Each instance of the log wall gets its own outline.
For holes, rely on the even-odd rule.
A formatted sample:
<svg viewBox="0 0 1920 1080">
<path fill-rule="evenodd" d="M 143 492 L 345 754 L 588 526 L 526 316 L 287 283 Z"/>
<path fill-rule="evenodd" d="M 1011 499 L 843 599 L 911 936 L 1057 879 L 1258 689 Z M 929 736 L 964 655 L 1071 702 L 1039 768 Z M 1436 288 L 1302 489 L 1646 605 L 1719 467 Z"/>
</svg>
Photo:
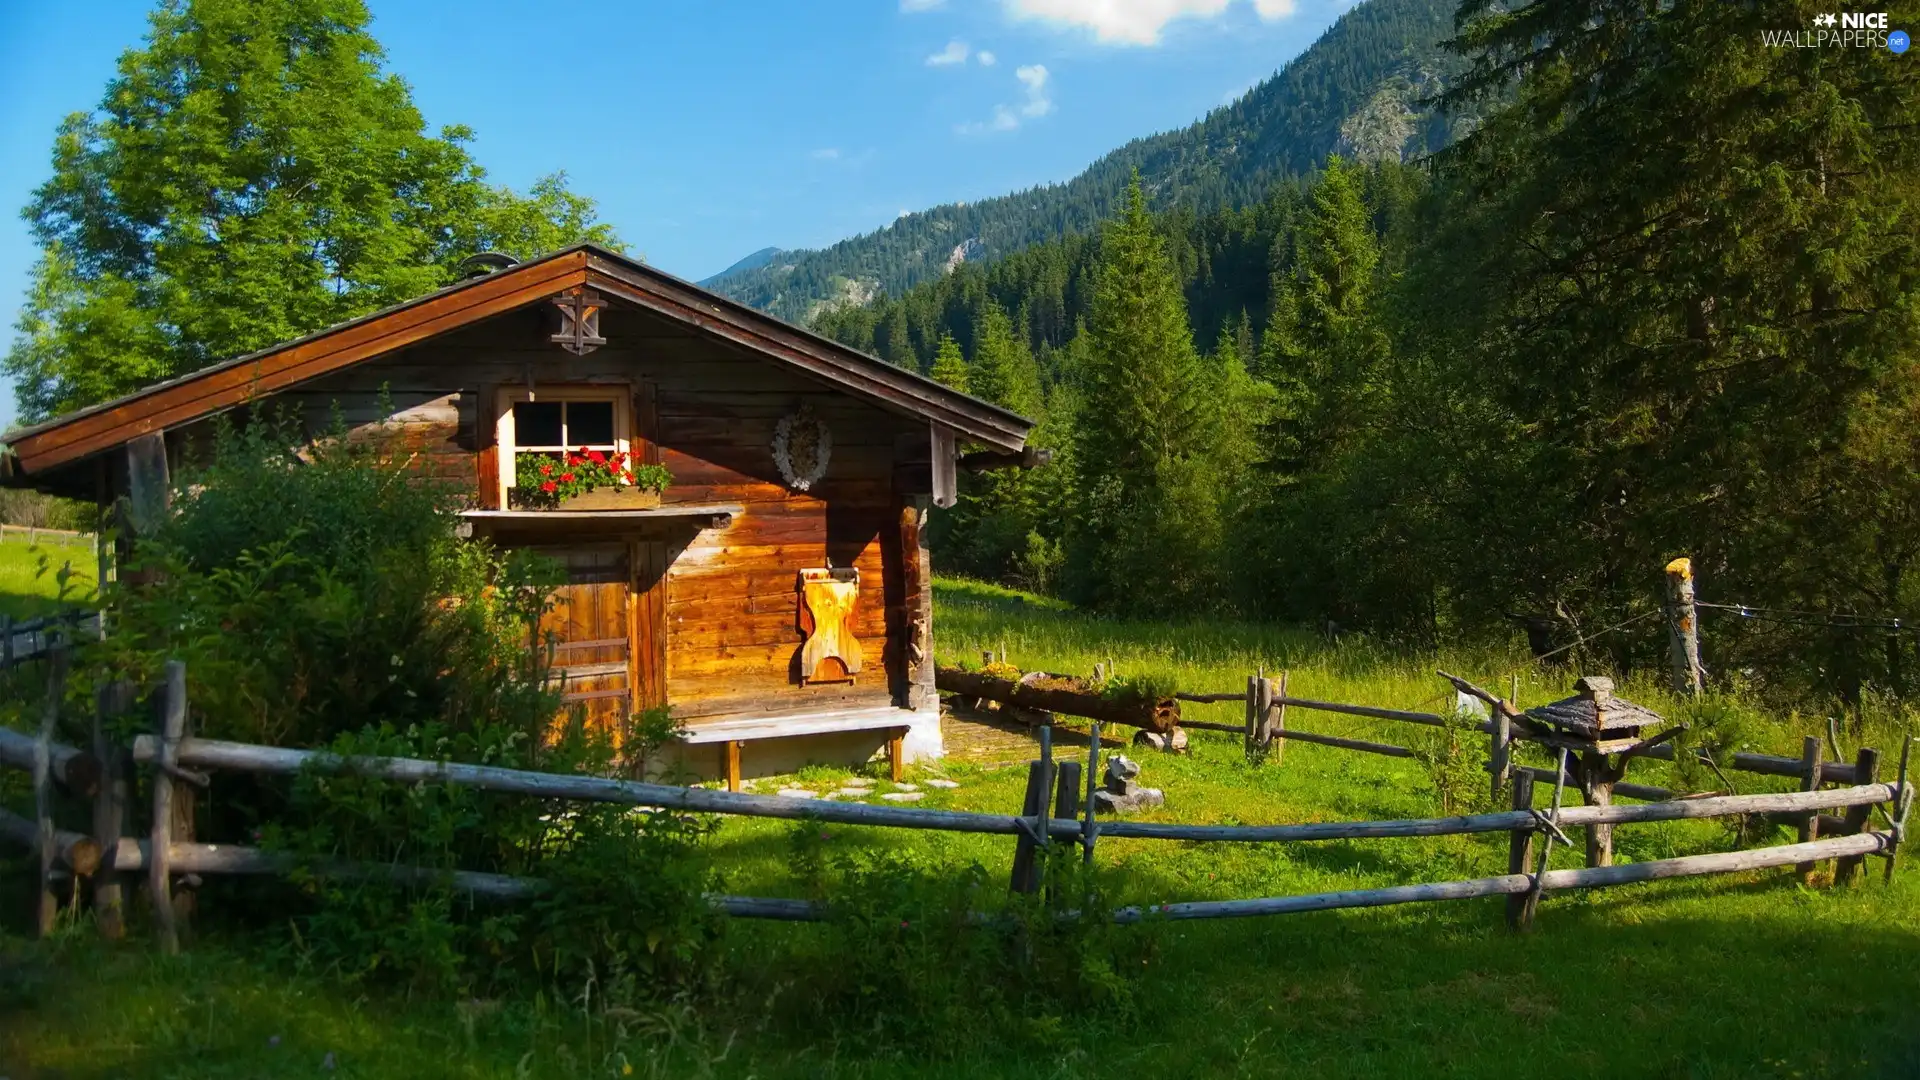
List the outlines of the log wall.
<svg viewBox="0 0 1920 1080">
<path fill-rule="evenodd" d="M 920 555 L 902 553 L 902 496 L 895 490 L 896 446 L 926 440 L 926 422 L 889 412 L 834 390 L 736 346 L 690 334 L 642 311 L 613 308 L 601 316 L 606 345 L 579 358 L 548 342 L 550 313 L 536 308 L 512 312 L 282 393 L 273 400 L 297 410 L 310 434 L 325 435 L 338 412 L 355 438 L 381 433 L 396 440 L 417 474 L 459 484 L 479 507 L 498 508 L 492 412 L 500 388 L 591 384 L 627 387 L 633 400 L 632 430 L 675 479 L 663 498 L 668 503 L 727 503 L 744 507 L 728 527 L 681 535 L 669 544 L 664 616 L 667 700 L 688 720 L 908 702 L 909 682 L 901 643 L 909 630 L 903 566 Z M 826 566 L 859 568 L 862 587 L 852 626 L 865 652 L 865 669 L 853 684 L 798 685 L 798 570 Z M 791 491 L 780 480 L 771 451 L 777 421 L 805 402 L 832 432 L 827 475 L 807 493 Z M 205 424 L 169 434 L 178 454 L 205 435 Z"/>
</svg>

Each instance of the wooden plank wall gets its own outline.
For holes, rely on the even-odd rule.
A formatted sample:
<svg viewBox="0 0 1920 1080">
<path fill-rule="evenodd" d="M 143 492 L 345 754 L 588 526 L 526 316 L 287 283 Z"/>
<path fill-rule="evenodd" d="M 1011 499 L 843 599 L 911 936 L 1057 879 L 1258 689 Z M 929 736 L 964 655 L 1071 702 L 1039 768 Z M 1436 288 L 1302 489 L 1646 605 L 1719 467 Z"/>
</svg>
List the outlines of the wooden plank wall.
<svg viewBox="0 0 1920 1080">
<path fill-rule="evenodd" d="M 740 504 L 746 509 L 729 526 L 669 543 L 665 609 L 666 693 L 677 714 L 691 720 L 903 702 L 907 687 L 901 651 L 889 636 L 888 601 L 902 607 L 901 576 L 899 504 L 894 487 L 895 445 L 925 430 L 924 423 L 880 410 L 728 345 L 696 337 L 641 312 L 612 310 L 601 319 L 607 345 L 582 358 L 547 343 L 545 312 L 515 312 L 279 395 L 298 408 L 313 432 L 325 431 L 337 401 L 351 428 L 361 435 L 384 420 L 426 475 L 460 479 L 482 504 L 493 496 L 479 452 L 487 439 L 478 430 L 497 387 L 560 383 L 629 385 L 635 390 L 637 424 L 650 412 L 659 459 L 675 476 L 667 502 Z M 798 570 L 829 565 L 858 567 L 863 583 L 853 628 L 865 651 L 866 668 L 852 685 L 798 686 Z M 834 441 L 827 476 L 808 493 L 790 491 L 779 480 L 770 449 L 779 419 L 805 401 L 827 423 Z M 905 632 L 896 610 L 894 639 Z"/>
</svg>

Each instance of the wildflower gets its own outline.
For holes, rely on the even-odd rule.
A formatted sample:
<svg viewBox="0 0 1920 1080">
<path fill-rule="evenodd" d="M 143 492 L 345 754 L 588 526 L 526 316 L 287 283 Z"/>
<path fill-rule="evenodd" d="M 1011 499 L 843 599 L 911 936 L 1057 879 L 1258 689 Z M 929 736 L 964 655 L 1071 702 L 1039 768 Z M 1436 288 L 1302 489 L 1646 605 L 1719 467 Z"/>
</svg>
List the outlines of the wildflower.
<svg viewBox="0 0 1920 1080">
<path fill-rule="evenodd" d="M 902 919 L 900 925 L 901 929 L 906 929 L 910 926 L 908 920 Z"/>
</svg>

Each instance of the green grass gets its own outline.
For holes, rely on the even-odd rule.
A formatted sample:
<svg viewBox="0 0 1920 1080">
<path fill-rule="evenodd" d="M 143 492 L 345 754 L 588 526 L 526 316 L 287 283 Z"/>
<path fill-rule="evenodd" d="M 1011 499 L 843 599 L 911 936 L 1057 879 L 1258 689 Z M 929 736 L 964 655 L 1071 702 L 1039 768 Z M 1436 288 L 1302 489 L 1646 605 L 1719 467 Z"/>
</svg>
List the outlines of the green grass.
<svg viewBox="0 0 1920 1080">
<path fill-rule="evenodd" d="M 1508 933 L 1499 899 L 1131 929 L 1144 1015 L 1130 1022 L 1085 1014 L 1037 1055 L 992 1031 L 974 1032 L 957 1058 L 927 1062 L 911 1046 L 885 1057 L 851 1055 L 829 1033 L 792 1031 L 769 1019 L 836 961 L 816 926 L 738 923 L 730 931 L 738 983 L 723 1003 L 608 1018 L 554 1000 L 472 1004 L 361 992 L 286 959 L 268 960 L 256 939 L 218 935 L 167 961 L 143 942 L 106 949 L 78 930 L 65 943 L 15 946 L 0 965 L 0 1075 L 206 1077 L 308 1075 L 332 1052 L 341 1077 L 812 1076 L 1475 1077 L 1513 1074 L 1675 1078 L 1916 1076 L 1920 1065 L 1920 879 L 1911 868 L 1886 887 L 1876 860 L 1861 887 L 1807 890 L 1782 870 L 1549 896 L 1534 934 Z M 1111 658 L 1123 673 L 1163 675 L 1192 690 L 1236 689 L 1256 665 L 1290 671 L 1290 691 L 1302 696 L 1407 707 L 1436 705 L 1435 665 L 1495 683 L 1523 655 L 1404 656 L 1354 640 L 1331 646 L 1310 634 L 1212 621 L 1176 627 L 1103 620 L 989 587 L 942 581 L 936 593 L 943 660 L 1002 646 L 1021 668 L 1083 673 Z M 1255 897 L 1479 876 L 1505 871 L 1504 837 L 1250 846 L 1102 840 L 1097 855 L 1103 878 L 1121 902 Z M 1434 787 L 1420 764 L 1294 743 L 1280 765 L 1248 766 L 1233 735 L 1196 732 L 1187 757 L 1141 754 L 1144 781 L 1168 793 L 1160 821 L 1247 823 L 1424 816 L 1437 812 Z M 712 842 L 729 892 L 792 895 L 784 857 L 790 825 L 733 818 Z M 1001 878 L 1012 852 L 1008 838 L 831 827 L 829 845 L 894 848 L 935 874 L 977 862 Z M 1006 812 L 1017 807 L 1025 770 L 946 766 L 908 777 L 952 776 L 961 788 L 929 791 L 921 805 Z M 1731 846 L 1726 828 L 1710 822 L 1622 826 L 1615 835 L 1622 860 L 1644 860 Z M 1426 729 L 1294 712 L 1290 726 L 1405 743 Z M 1757 748 L 1789 753 L 1822 718 L 1786 718 L 1754 734 Z M 1571 675 L 1525 676 L 1524 704 L 1561 696 Z M 1671 704 L 1658 687 L 1628 678 L 1621 692 L 1659 710 Z M 821 789 L 851 772 L 817 767 L 791 779 Z M 1190 715 L 1237 723 L 1237 705 L 1195 707 Z M 1742 791 L 1781 789 L 1788 782 L 1735 774 Z M 1889 747 L 1897 720 L 1879 719 L 1869 738 Z M 1661 783 L 1667 767 L 1651 763 L 1633 779 Z"/>
<path fill-rule="evenodd" d="M 97 564 L 90 544 L 47 540 L 30 547 L 24 537 L 9 535 L 0 544 L 0 614 L 18 619 L 33 618 L 55 612 L 92 598 Z M 58 575 L 63 566 L 70 566 L 71 572 L 63 599 Z"/>
</svg>

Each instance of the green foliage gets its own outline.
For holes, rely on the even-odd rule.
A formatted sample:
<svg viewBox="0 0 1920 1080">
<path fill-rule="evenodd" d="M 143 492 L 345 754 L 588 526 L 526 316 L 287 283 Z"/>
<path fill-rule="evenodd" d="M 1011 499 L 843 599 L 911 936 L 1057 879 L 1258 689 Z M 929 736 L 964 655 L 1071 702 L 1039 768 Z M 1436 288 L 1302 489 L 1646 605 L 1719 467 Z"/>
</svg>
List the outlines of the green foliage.
<svg viewBox="0 0 1920 1080">
<path fill-rule="evenodd" d="M 1020 1047 L 1051 1052 L 1072 1041 L 1070 1019 L 1099 1015 L 1121 1019 L 1134 1013 L 1136 973 L 1123 958 L 1140 947 L 1110 921 L 1110 907 L 1071 845 L 1057 845 L 1047 863 L 1048 895 L 1014 897 L 999 915 L 1001 885 L 977 862 L 955 872 L 905 853 L 876 849 L 835 828 L 809 823 L 790 830 L 788 866 L 809 897 L 829 907 L 825 950 L 840 961 L 813 981 L 795 1021 L 840 1033 L 851 1045 L 871 1053 L 913 1046 L 918 1053 L 946 1057 L 970 1045 L 982 1023 Z"/>
<path fill-rule="evenodd" d="M 446 285 L 459 258 L 483 248 L 506 248 L 528 256 L 580 239 L 616 243 L 607 227 L 593 223 L 593 203 L 568 191 L 560 174 L 537 181 L 527 198 L 488 184 L 464 148 L 472 133 L 458 126 L 430 135 L 404 81 L 383 68 L 384 53 L 366 29 L 371 17 L 360 0 L 167 0 L 152 15 L 145 47 L 124 52 L 97 112 L 69 115 L 55 136 L 51 175 L 25 210 L 42 250 L 4 367 L 14 380 L 23 419 L 42 419 L 294 337 Z"/>
<path fill-rule="evenodd" d="M 558 701 L 539 684 L 536 659 L 525 647 L 554 578 L 553 568 L 525 553 L 504 554 L 455 538 L 456 503 L 450 493 L 411 476 L 405 459 L 378 441 L 353 442 L 337 436 L 303 448 L 291 418 L 260 417 L 242 432 L 222 426 L 213 438 L 206 467 L 185 472 L 173 512 L 141 546 L 142 574 L 127 574 L 105 597 L 116 631 L 97 648 L 96 676 L 151 684 L 169 658 L 183 660 L 193 674 L 195 721 L 202 735 L 274 745 L 320 746 L 376 717 L 398 729 L 438 723 L 466 732 L 497 722 L 518 725 L 531 736 Z"/>
<path fill-rule="evenodd" d="M 970 388 L 970 370 L 958 343 L 950 334 L 940 340 L 933 362 L 929 370 L 929 377 L 947 387 L 966 393 Z"/>
</svg>

